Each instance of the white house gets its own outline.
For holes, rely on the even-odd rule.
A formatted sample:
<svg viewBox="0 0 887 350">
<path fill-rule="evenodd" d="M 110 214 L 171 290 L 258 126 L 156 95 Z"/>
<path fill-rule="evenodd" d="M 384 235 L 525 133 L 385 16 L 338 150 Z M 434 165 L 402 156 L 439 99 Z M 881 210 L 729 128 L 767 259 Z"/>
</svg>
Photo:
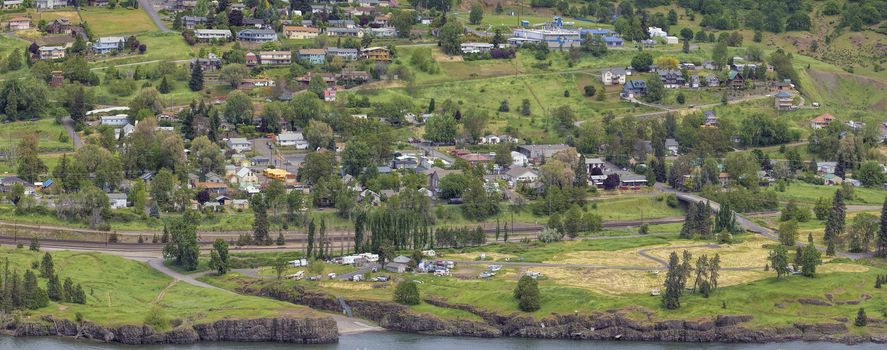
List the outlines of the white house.
<svg viewBox="0 0 887 350">
<path fill-rule="evenodd" d="M 251 143 L 245 138 L 230 138 L 227 142 L 227 147 L 238 152 L 248 151 L 252 149 Z"/>
<path fill-rule="evenodd" d="M 648 27 L 647 31 L 648 31 L 649 36 L 652 38 L 659 37 L 664 38 L 669 34 L 662 29 L 658 27 Z"/>
<path fill-rule="evenodd" d="M 461 53 L 465 54 L 469 54 L 488 53 L 492 50 L 494 45 L 490 43 L 468 42 L 460 44 Z"/>
<path fill-rule="evenodd" d="M 505 178 L 509 181 L 514 183 L 523 182 L 534 182 L 538 180 L 539 176 L 536 172 L 530 169 L 523 167 L 513 167 L 505 173 Z"/>
<path fill-rule="evenodd" d="M 679 154 L 679 146 L 678 142 L 674 139 L 669 138 L 665 140 L 665 145 L 667 149 L 672 156 L 675 156 Z"/>
<path fill-rule="evenodd" d="M 124 193 L 110 193 L 107 195 L 110 203 L 110 207 L 113 209 L 121 209 L 127 207 L 127 195 Z"/>
<path fill-rule="evenodd" d="M 519 152 L 515 151 L 511 151 L 512 162 L 512 166 L 523 167 L 525 167 L 529 162 L 529 160 L 527 156 Z"/>
<path fill-rule="evenodd" d="M 620 85 L 625 84 L 626 76 L 626 70 L 623 68 L 611 68 L 603 71 L 601 77 L 602 83 L 607 86 L 612 85 Z"/>
<path fill-rule="evenodd" d="M 298 150 L 308 149 L 308 142 L 304 138 L 302 133 L 298 132 L 281 132 L 277 137 L 277 142 L 278 146 L 295 146 Z"/>
</svg>

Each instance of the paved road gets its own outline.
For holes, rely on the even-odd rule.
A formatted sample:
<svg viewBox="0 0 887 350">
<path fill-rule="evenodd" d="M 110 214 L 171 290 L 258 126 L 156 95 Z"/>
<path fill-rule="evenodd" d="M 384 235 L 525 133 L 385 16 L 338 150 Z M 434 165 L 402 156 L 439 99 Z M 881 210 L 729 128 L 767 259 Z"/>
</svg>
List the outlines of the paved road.
<svg viewBox="0 0 887 350">
<path fill-rule="evenodd" d="M 150 0 L 138 0 L 140 7 L 145 10 L 145 11 L 149 16 L 157 27 L 163 32 L 171 32 L 162 21 L 159 16 L 158 12 L 153 6 Z"/>
<path fill-rule="evenodd" d="M 735 216 L 737 224 L 744 229 L 758 234 L 769 239 L 778 241 L 778 236 L 777 232 L 753 221 L 740 213 L 736 213 Z M 690 193 L 678 191 L 661 183 L 656 183 L 655 187 L 661 191 L 674 194 L 680 199 L 684 201 L 707 201 L 715 212 L 720 210 L 720 204 L 709 200 L 700 196 Z M 837 253 L 838 256 L 854 259 L 858 259 L 872 257 L 874 253 L 846 253 Z M 798 245 L 802 246 L 806 246 L 807 242 L 799 242 Z M 817 247 L 817 249 L 824 252 L 826 248 Z"/>
<path fill-rule="evenodd" d="M 73 119 L 69 116 L 65 116 L 62 120 L 64 127 L 73 143 L 75 150 L 80 148 L 82 145 L 82 141 L 78 133 L 76 132 Z"/>
<path fill-rule="evenodd" d="M 191 274 L 183 274 L 173 270 L 164 265 L 163 258 L 155 258 L 145 261 L 149 266 L 173 278 L 173 279 L 204 288 L 213 289 L 230 293 L 235 293 L 228 290 L 213 286 L 196 279 L 211 272 L 207 271 Z"/>
<path fill-rule="evenodd" d="M 414 145 L 420 149 L 428 154 L 428 155 L 439 158 L 452 164 L 454 160 L 451 156 L 442 152 L 439 152 L 436 148 L 425 143 L 419 143 Z"/>
</svg>

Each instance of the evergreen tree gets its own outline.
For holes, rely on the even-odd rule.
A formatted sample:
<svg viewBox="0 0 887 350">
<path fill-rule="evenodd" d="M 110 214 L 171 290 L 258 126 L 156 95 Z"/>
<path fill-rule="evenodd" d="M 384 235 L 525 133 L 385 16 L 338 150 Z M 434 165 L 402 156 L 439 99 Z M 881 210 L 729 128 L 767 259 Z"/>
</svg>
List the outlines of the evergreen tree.
<svg viewBox="0 0 887 350">
<path fill-rule="evenodd" d="M 47 291 L 49 299 L 53 301 L 64 301 L 64 293 L 58 277 L 58 275 L 53 275 L 48 278 L 47 284 Z"/>
<path fill-rule="evenodd" d="M 73 304 L 74 303 L 81 304 L 85 304 L 85 294 L 81 284 L 78 283 L 75 288 L 74 291 L 74 295 L 72 299 Z"/>
<path fill-rule="evenodd" d="M 165 224 L 164 226 L 160 241 L 161 243 L 165 244 L 169 242 L 169 233 L 168 228 Z"/>
<path fill-rule="evenodd" d="M 283 231 L 279 232 L 278 236 L 275 242 L 276 245 L 281 246 L 285 245 L 286 244 L 286 240 L 282 232 Z"/>
<path fill-rule="evenodd" d="M 75 293 L 73 282 L 70 277 L 66 278 L 65 278 L 63 286 L 64 298 L 62 299 L 66 302 L 73 302 L 73 300 Z"/>
<path fill-rule="evenodd" d="M 203 89 L 203 72 L 202 68 L 200 64 L 194 64 L 191 70 L 191 77 L 189 83 L 189 88 L 193 91 L 199 91 Z"/>
<path fill-rule="evenodd" d="M 877 254 L 882 257 L 887 256 L 887 200 L 886 198 L 882 208 L 880 219 L 880 225 L 878 233 L 877 242 Z"/>
<path fill-rule="evenodd" d="M 265 196 L 261 194 L 257 194 L 253 196 L 250 205 L 254 214 L 254 221 L 253 225 L 254 235 L 254 240 L 255 244 L 266 244 L 270 243 L 269 230 L 269 224 L 266 205 Z"/>
<path fill-rule="evenodd" d="M 833 197 L 832 206 L 829 211 L 825 229 L 824 239 L 827 244 L 827 249 L 826 254 L 830 256 L 834 256 L 839 243 L 840 237 L 844 230 L 846 211 L 843 199 L 842 191 L 838 190 Z"/>
<path fill-rule="evenodd" d="M 48 278 L 54 274 L 54 265 L 52 257 L 49 252 L 46 252 L 43 257 L 40 266 L 40 277 L 44 278 Z"/>
<path fill-rule="evenodd" d="M 158 87 L 158 91 L 162 94 L 166 94 L 170 92 L 171 92 L 172 88 L 170 82 L 168 81 L 166 76 L 164 75 Z"/>
<path fill-rule="evenodd" d="M 328 243 L 325 235 L 326 231 L 325 217 L 321 217 L 321 221 L 318 233 L 318 242 L 319 252 L 318 256 L 321 258 L 325 258 L 329 254 L 328 249 Z"/>
<path fill-rule="evenodd" d="M 313 251 L 314 246 L 315 230 L 315 226 L 313 218 L 312 218 L 308 225 L 307 238 L 306 257 L 310 258 L 314 256 Z"/>
<path fill-rule="evenodd" d="M 574 187 L 585 189 L 588 184 L 588 167 L 586 163 L 586 159 L 584 155 L 580 155 L 579 160 L 576 166 L 575 171 Z"/>
<path fill-rule="evenodd" d="M 23 305 L 22 306 L 32 310 L 44 307 L 48 305 L 49 299 L 46 291 L 40 288 L 38 284 L 36 275 L 30 270 L 25 271 L 22 290 L 24 291 L 23 298 Z"/>
<path fill-rule="evenodd" d="M 714 228 L 714 232 L 721 232 L 725 230 L 731 233 L 738 232 L 736 223 L 735 214 L 730 205 L 729 202 L 722 204 L 715 218 Z"/>
<path fill-rule="evenodd" d="M 854 325 L 858 327 L 863 327 L 867 325 L 867 317 L 864 308 L 860 308 L 858 311 L 857 315 L 854 322 Z"/>
<path fill-rule="evenodd" d="M 669 259 L 668 270 L 664 285 L 665 293 L 662 293 L 662 302 L 664 307 L 671 310 L 680 308 L 680 299 L 683 288 L 680 283 L 683 273 L 681 269 L 678 256 L 676 252 L 671 252 Z"/>
<path fill-rule="evenodd" d="M 708 267 L 709 269 L 709 284 L 711 289 L 714 290 L 718 288 L 718 281 L 720 268 L 720 262 L 721 260 L 719 254 L 715 254 L 714 258 L 710 259 Z"/>
<path fill-rule="evenodd" d="M 32 251 L 39 251 L 40 249 L 40 245 L 39 238 L 35 237 L 32 237 L 30 242 L 29 249 Z"/>
</svg>

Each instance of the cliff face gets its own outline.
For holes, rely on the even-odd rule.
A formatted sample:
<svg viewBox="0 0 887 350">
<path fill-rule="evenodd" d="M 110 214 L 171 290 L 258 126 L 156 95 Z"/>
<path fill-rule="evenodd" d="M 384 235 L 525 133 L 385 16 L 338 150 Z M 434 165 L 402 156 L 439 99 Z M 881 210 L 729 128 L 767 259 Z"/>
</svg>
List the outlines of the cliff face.
<svg viewBox="0 0 887 350">
<path fill-rule="evenodd" d="M 302 319 L 280 318 L 270 318 L 239 320 L 222 320 L 207 324 L 200 324 L 192 326 L 181 326 L 166 332 L 156 332 L 149 326 L 123 326 L 115 328 L 104 327 L 90 322 L 82 322 L 78 324 L 66 319 L 57 319 L 46 316 L 37 321 L 23 321 L 7 324 L 6 329 L 16 336 L 63 336 L 90 339 L 106 342 L 116 342 L 126 344 L 190 344 L 202 341 L 274 342 L 309 344 L 334 343 L 338 341 L 338 332 L 335 321 L 329 317 Z"/>
<path fill-rule="evenodd" d="M 354 316 L 374 321 L 386 329 L 407 332 L 438 335 L 489 337 L 505 336 L 550 339 L 651 341 L 686 342 L 723 342 L 756 343 L 792 341 L 801 340 L 849 343 L 870 342 L 887 343 L 887 336 L 875 335 L 863 337 L 852 334 L 843 323 L 795 324 L 790 326 L 756 329 L 746 328 L 742 324 L 754 319 L 749 315 L 719 315 L 713 318 L 688 321 L 684 320 L 674 320 L 639 322 L 625 317 L 617 311 L 593 313 L 589 315 L 553 315 L 539 319 L 520 313 L 502 315 L 484 310 L 472 305 L 449 303 L 445 300 L 425 298 L 425 302 L 440 307 L 462 310 L 478 316 L 485 322 L 462 320 L 444 319 L 431 315 L 412 312 L 409 308 L 392 302 L 357 300 L 347 300 Z M 341 312 L 342 308 L 335 298 L 326 294 L 307 291 L 298 287 L 288 288 L 270 286 L 257 290 L 245 289 L 241 292 L 269 297 L 328 311 Z"/>
</svg>

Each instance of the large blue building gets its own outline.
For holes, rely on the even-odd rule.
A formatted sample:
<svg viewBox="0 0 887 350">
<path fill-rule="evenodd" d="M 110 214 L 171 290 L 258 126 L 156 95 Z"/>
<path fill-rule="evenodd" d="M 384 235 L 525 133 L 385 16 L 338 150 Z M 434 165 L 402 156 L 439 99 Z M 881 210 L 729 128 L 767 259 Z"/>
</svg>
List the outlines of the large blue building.
<svg viewBox="0 0 887 350">
<path fill-rule="evenodd" d="M 526 42 L 536 43 L 543 42 L 547 44 L 550 49 L 567 49 L 581 46 L 581 36 L 580 31 L 576 30 L 560 29 L 514 29 L 512 37 L 508 39 L 509 44 L 519 46 Z"/>
</svg>

